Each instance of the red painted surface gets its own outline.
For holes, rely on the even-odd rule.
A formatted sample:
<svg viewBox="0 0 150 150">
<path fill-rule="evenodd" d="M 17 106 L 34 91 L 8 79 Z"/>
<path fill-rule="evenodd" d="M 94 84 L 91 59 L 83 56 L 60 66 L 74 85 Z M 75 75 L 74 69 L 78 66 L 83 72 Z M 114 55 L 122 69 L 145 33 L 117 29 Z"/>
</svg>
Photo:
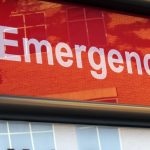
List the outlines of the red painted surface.
<svg viewBox="0 0 150 150">
<path fill-rule="evenodd" d="M 11 47 L 6 47 L 6 53 L 22 55 L 23 60 L 24 59 L 23 54 L 22 37 L 35 38 L 39 40 L 48 40 L 54 48 L 58 42 L 67 42 L 71 47 L 74 54 L 74 44 L 83 44 L 88 47 L 93 46 L 105 48 L 106 56 L 109 49 L 113 48 L 119 50 L 124 58 L 124 51 L 134 51 L 139 53 L 142 60 L 144 55 L 150 53 L 150 19 L 148 18 L 126 14 L 88 7 L 63 4 L 50 2 L 38 1 L 30 1 L 30 3 L 24 3 L 20 1 L 9 2 L 0 4 L 0 12 L 7 12 L 5 13 L 0 13 L 0 25 L 3 25 L 13 27 L 17 27 L 19 31 L 18 35 L 11 34 L 7 34 L 5 38 L 15 39 L 19 41 L 19 48 Z M 75 62 L 69 69 L 60 66 L 56 60 L 54 62 L 54 66 L 48 65 L 44 48 L 43 49 L 43 59 L 44 63 L 40 65 L 35 63 L 35 52 L 34 47 L 31 47 L 32 51 L 32 63 L 21 62 L 17 62 L 0 60 L 0 94 L 23 96 L 43 97 L 47 97 L 47 95 L 96 89 L 116 87 L 118 95 L 117 97 L 118 103 L 131 104 L 150 105 L 150 76 L 144 72 L 142 76 L 138 75 L 137 72 L 134 60 L 133 61 L 133 66 L 134 70 L 132 75 L 128 74 L 126 68 L 125 68 L 123 72 L 119 74 L 112 72 L 108 66 L 107 67 L 108 73 L 106 79 L 102 80 L 98 80 L 93 78 L 90 73 L 91 68 L 87 59 L 87 55 L 86 53 L 82 55 L 83 63 L 84 67 L 81 69 L 77 69 Z M 109 102 L 115 101 L 108 99 Z"/>
</svg>

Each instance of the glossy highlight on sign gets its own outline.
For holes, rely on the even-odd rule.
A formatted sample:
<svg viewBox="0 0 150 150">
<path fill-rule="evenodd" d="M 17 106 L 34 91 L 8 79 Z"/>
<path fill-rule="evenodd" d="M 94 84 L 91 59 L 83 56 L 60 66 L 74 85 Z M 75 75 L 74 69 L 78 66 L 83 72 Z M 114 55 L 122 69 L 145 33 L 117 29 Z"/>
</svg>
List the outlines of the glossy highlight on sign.
<svg viewBox="0 0 150 150">
<path fill-rule="evenodd" d="M 150 40 L 149 36 L 150 30 L 150 19 L 142 16 L 138 16 L 111 11 L 106 10 L 94 7 L 76 5 L 72 4 L 63 4 L 55 2 L 37 1 L 38 0 L 26 1 L 17 0 L 15 1 L 5 1 L 0 3 L 1 11 L 6 11 L 5 14 L 0 15 L 0 26 L 17 28 L 18 34 L 5 33 L 5 39 L 9 39 L 18 41 L 18 47 L 6 46 L 5 53 L 21 56 L 21 62 L 4 60 L 0 57 L 0 94 L 5 95 L 25 96 L 49 98 L 54 98 L 70 100 L 78 100 L 96 102 L 105 102 L 141 105 L 150 105 L 150 92 L 149 87 L 150 76 L 146 70 L 143 62 L 145 55 L 149 54 Z M 105 51 L 105 57 L 109 59 L 109 51 L 113 49 L 117 50 L 121 55 L 123 59 L 123 64 L 113 63 L 116 68 L 120 65 L 125 68 L 119 73 L 114 73 L 109 66 L 108 62 L 106 62 L 107 76 L 102 81 L 92 77 L 90 71 L 93 69 L 87 56 L 90 48 L 92 47 L 103 48 Z M 72 64 L 69 69 L 60 65 L 56 57 L 58 52 L 55 48 L 59 42 L 66 43 L 71 49 L 73 54 L 72 61 L 76 63 L 75 45 L 86 46 L 86 52 L 82 53 L 82 68 L 77 69 L 77 63 Z M 22 40 L 22 38 L 31 39 L 35 39 L 39 41 L 46 40 L 51 44 L 53 52 L 54 65 L 49 65 L 47 58 L 46 48 L 42 46 L 42 64 L 38 64 L 36 58 L 36 49 L 34 45 L 30 45 L 30 51 L 31 61 L 27 63 L 25 58 L 24 47 Z M 128 72 L 127 61 L 125 51 L 130 53 L 134 52 L 138 54 L 141 67 L 142 75 L 140 75 L 137 68 L 138 63 L 134 57 L 132 59 L 132 73 Z M 97 65 L 102 61 L 101 57 L 95 53 L 93 57 Z M 68 60 L 65 56 L 63 59 L 64 62 Z M 149 63 L 147 60 L 147 66 L 149 67 Z M 62 51 L 67 52 L 64 48 Z M 98 71 L 101 73 L 102 69 Z M 118 59 L 115 56 L 114 59 Z"/>
</svg>

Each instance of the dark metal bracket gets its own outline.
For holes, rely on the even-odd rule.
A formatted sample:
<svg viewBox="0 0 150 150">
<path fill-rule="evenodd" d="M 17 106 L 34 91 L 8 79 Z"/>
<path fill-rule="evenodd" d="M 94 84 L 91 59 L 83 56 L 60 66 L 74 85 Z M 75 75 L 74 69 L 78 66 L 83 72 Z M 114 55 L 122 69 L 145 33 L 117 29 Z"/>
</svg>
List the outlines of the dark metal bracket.
<svg viewBox="0 0 150 150">
<path fill-rule="evenodd" d="M 51 2 L 55 2 L 59 1 L 57 2 L 63 3 L 68 2 L 66 3 L 70 2 L 76 4 L 80 4 L 94 6 L 102 8 L 114 10 L 118 11 L 125 12 L 128 14 L 130 13 L 141 15 L 149 16 L 150 14 L 150 0 L 56 0 L 58 1 L 51 0 L 47 0 L 47 1 Z"/>
<path fill-rule="evenodd" d="M 40 99 L 20 97 L 16 97 L 0 96 L 0 119 L 3 120 L 17 120 L 32 121 L 36 121 L 40 122 L 41 121 L 58 123 L 56 122 L 63 123 L 83 124 L 96 125 L 102 125 L 119 126 L 142 127 L 150 127 L 150 107 L 133 106 L 123 105 L 110 104 L 85 102 L 73 101 L 62 100 L 46 99 Z"/>
</svg>

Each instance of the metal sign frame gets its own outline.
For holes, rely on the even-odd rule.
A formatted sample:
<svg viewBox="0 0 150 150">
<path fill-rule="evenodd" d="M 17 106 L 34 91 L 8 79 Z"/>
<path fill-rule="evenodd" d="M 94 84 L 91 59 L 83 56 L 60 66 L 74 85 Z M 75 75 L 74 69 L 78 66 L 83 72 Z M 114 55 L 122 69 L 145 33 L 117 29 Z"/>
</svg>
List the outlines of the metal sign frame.
<svg viewBox="0 0 150 150">
<path fill-rule="evenodd" d="M 0 119 L 5 120 L 14 120 L 35 121 L 52 122 L 81 124 L 99 125 L 122 126 L 130 126 L 146 127 L 150 127 L 150 107 L 135 106 L 125 105 L 112 104 L 100 103 L 87 102 L 73 101 L 64 100 L 46 99 L 33 98 L 0 96 Z"/>
<path fill-rule="evenodd" d="M 150 14 L 150 0 L 124 0 L 126 1 L 122 0 L 91 0 L 93 1 L 89 0 L 67 0 L 63 1 L 61 0 L 57 0 L 61 2 L 61 3 L 67 1 L 65 2 L 77 3 L 87 5 L 99 7 L 113 10 L 126 12 L 127 13 L 131 13 L 141 15 L 149 16 Z M 50 0 L 46 0 L 48 1 Z"/>
</svg>

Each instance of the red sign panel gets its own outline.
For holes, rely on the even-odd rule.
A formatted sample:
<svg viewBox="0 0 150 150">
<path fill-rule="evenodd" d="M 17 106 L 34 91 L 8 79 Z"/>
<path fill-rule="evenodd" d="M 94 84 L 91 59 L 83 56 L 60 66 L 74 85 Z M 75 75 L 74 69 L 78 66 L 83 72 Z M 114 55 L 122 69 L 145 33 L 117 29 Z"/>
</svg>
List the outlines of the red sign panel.
<svg viewBox="0 0 150 150">
<path fill-rule="evenodd" d="M 127 104 L 131 104 L 150 105 L 150 46 L 150 19 L 145 17 L 120 13 L 92 7 L 58 3 L 41 1 L 17 1 L 2 1 L 0 4 L 0 87 L 0 94 L 4 95 L 27 96 L 49 98 L 58 98 L 62 99 L 103 102 L 111 102 Z"/>
</svg>

